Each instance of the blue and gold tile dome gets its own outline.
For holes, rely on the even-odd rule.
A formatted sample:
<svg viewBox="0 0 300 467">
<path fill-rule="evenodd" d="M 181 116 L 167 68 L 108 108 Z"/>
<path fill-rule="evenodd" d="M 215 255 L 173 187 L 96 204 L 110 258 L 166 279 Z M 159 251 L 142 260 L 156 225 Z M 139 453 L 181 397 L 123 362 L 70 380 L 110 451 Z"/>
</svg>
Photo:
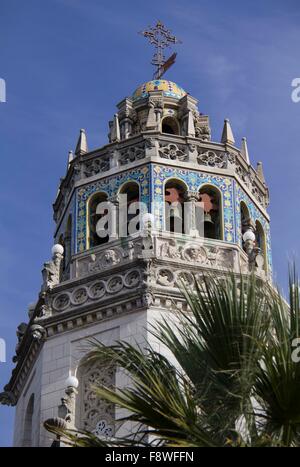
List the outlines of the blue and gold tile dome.
<svg viewBox="0 0 300 467">
<path fill-rule="evenodd" d="M 149 81 L 139 86 L 135 91 L 132 97 L 134 101 L 147 97 L 148 97 L 150 91 L 163 91 L 164 96 L 180 99 L 187 94 L 182 87 L 171 81 L 158 79 L 160 80 L 155 80 Z"/>
</svg>

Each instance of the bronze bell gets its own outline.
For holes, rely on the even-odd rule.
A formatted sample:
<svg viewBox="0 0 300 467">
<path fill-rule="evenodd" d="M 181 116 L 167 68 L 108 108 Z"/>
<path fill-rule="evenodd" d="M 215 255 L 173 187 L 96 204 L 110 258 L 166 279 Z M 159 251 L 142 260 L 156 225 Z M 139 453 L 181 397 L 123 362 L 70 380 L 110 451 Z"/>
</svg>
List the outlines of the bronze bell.
<svg viewBox="0 0 300 467">
<path fill-rule="evenodd" d="M 209 213 L 205 213 L 204 216 L 204 222 L 205 222 L 209 223 L 214 224 L 213 219 L 212 221 L 211 214 Z"/>
</svg>

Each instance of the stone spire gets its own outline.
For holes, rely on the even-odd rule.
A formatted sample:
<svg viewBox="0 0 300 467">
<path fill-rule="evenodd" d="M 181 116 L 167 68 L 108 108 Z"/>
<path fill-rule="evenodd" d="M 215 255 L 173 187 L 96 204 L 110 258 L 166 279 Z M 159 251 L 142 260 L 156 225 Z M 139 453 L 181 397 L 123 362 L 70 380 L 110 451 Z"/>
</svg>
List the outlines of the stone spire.
<svg viewBox="0 0 300 467">
<path fill-rule="evenodd" d="M 118 114 L 115 114 L 114 117 L 112 126 L 111 131 L 111 142 L 119 141 L 120 139 L 120 128 Z"/>
<path fill-rule="evenodd" d="M 263 166 L 262 162 L 258 162 L 257 165 L 257 174 L 262 183 L 266 183 L 263 171 Z"/>
<path fill-rule="evenodd" d="M 75 153 L 76 156 L 84 154 L 88 152 L 88 148 L 87 141 L 86 133 L 84 129 L 81 129 L 80 132 L 79 138 L 76 146 Z"/>
<path fill-rule="evenodd" d="M 224 125 L 222 134 L 221 143 L 226 144 L 232 144 L 232 146 L 235 142 L 235 141 L 231 127 L 228 119 L 225 119 L 224 121 Z"/>
<path fill-rule="evenodd" d="M 248 151 L 247 142 L 246 138 L 244 137 L 242 138 L 241 153 L 243 157 L 250 166 L 250 160 Z"/>
</svg>

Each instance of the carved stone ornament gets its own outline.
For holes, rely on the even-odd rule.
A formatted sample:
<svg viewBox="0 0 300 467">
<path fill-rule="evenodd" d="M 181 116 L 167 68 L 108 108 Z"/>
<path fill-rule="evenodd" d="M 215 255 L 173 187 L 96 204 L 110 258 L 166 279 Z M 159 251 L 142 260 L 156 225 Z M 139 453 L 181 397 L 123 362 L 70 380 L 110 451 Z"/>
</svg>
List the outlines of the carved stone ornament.
<svg viewBox="0 0 300 467">
<path fill-rule="evenodd" d="M 0 393 L 0 404 L 10 406 L 15 406 L 17 402 L 16 398 L 12 392 L 10 391 L 5 391 Z"/>
<path fill-rule="evenodd" d="M 171 143 L 164 146 L 160 146 L 159 150 L 159 154 L 161 158 L 165 158 L 166 159 L 183 161 L 187 159 L 188 155 L 175 144 Z"/>
<path fill-rule="evenodd" d="M 58 311 L 63 311 L 69 307 L 70 303 L 70 298 L 68 294 L 67 293 L 63 293 L 56 296 L 53 301 L 53 308 Z"/>
<path fill-rule="evenodd" d="M 167 286 L 171 286 L 174 284 L 175 278 L 174 273 L 170 270 L 166 268 L 162 268 L 157 271 L 157 281 L 160 285 Z"/>
<path fill-rule="evenodd" d="M 205 116 L 201 116 L 198 111 L 193 111 L 194 122 L 195 132 L 195 137 L 198 138 L 203 141 L 209 141 L 211 138 L 211 131 L 208 122 L 208 118 Z"/>
<path fill-rule="evenodd" d="M 24 336 L 28 326 L 28 324 L 23 322 L 17 327 L 16 335 L 17 334 L 18 343 L 20 343 L 22 340 Z"/>
<path fill-rule="evenodd" d="M 155 298 L 154 300 L 154 296 L 152 292 L 145 292 L 142 297 L 142 301 L 143 305 L 148 307 L 154 304 Z"/>
<path fill-rule="evenodd" d="M 178 259 L 181 255 L 180 254 L 182 247 L 178 247 L 175 239 L 171 239 L 168 241 L 162 242 L 160 246 L 160 256 L 164 258 Z"/>
<path fill-rule="evenodd" d="M 103 386 L 112 389 L 115 384 L 115 367 L 109 365 L 99 364 L 99 361 L 92 364 L 86 364 L 80 369 L 79 378 L 80 383 L 78 393 L 77 410 L 78 428 L 100 433 L 102 433 L 108 426 L 112 429 L 107 432 L 113 435 L 115 418 L 115 409 L 114 404 L 99 398 L 94 391 L 94 387 Z M 104 420 L 105 424 L 100 423 Z"/>
<path fill-rule="evenodd" d="M 228 167 L 229 158 L 229 154 L 225 152 L 215 152 L 211 150 L 207 150 L 209 151 L 202 152 L 198 154 L 197 160 L 199 165 L 203 165 L 211 167 L 226 168 Z"/>
<path fill-rule="evenodd" d="M 101 298 L 105 295 L 106 291 L 105 282 L 100 280 L 97 281 L 95 281 L 89 288 L 89 292 L 88 290 L 89 296 L 93 299 Z"/>
<path fill-rule="evenodd" d="M 121 291 L 123 287 L 123 280 L 122 276 L 118 275 L 119 276 L 114 276 L 108 280 L 107 285 L 107 291 L 110 293 L 117 293 Z"/>
<path fill-rule="evenodd" d="M 111 249 L 107 250 L 98 257 L 95 261 L 91 262 L 88 266 L 88 270 L 90 273 L 95 272 L 99 272 L 103 270 L 104 269 L 108 268 L 117 264 L 121 261 L 121 254 L 115 250 Z"/>
<path fill-rule="evenodd" d="M 92 159 L 92 160 L 85 163 L 83 170 L 83 172 L 86 177 L 90 177 L 99 174 L 99 173 L 108 171 L 110 168 L 110 161 L 108 157 L 100 157 L 102 158 Z"/>
<path fill-rule="evenodd" d="M 139 284 L 141 279 L 140 272 L 137 270 L 132 270 L 127 273 L 124 278 L 124 283 L 126 287 L 131 288 L 137 287 Z"/>
<path fill-rule="evenodd" d="M 194 283 L 194 281 L 193 274 L 189 272 L 185 271 L 178 271 L 176 277 L 176 281 L 177 285 L 181 286 L 183 284 L 188 287 L 193 285 Z"/>
<path fill-rule="evenodd" d="M 183 259 L 189 261 L 196 262 L 205 263 L 207 259 L 207 253 L 205 249 L 205 248 L 195 244 L 196 245 L 191 244 L 193 245 L 189 245 L 183 249 L 182 254 Z"/>
<path fill-rule="evenodd" d="M 45 339 L 46 335 L 46 329 L 41 326 L 37 324 L 35 324 L 30 327 L 30 332 L 34 340 L 38 341 L 39 342 L 44 339 Z"/>
<path fill-rule="evenodd" d="M 85 303 L 88 298 L 88 296 L 87 291 L 85 287 L 79 287 L 73 291 L 71 296 L 71 300 L 74 305 L 81 305 L 81 304 Z"/>
<path fill-rule="evenodd" d="M 91 432 L 101 439 L 102 438 L 103 438 L 107 439 L 112 437 L 113 435 L 114 429 L 113 425 L 109 425 L 107 421 L 108 420 L 101 420 L 97 423 L 96 428 L 96 429 Z"/>
<path fill-rule="evenodd" d="M 132 146 L 121 151 L 120 156 L 120 165 L 125 165 L 134 161 L 142 159 L 145 157 L 145 143 L 142 145 L 136 146 Z"/>
<path fill-rule="evenodd" d="M 44 267 L 42 271 L 43 282 L 42 289 L 43 292 L 49 290 L 47 289 L 51 289 L 60 282 L 61 263 L 62 263 L 63 256 L 64 255 L 57 252 L 56 251 L 51 261 L 44 263 Z"/>
</svg>

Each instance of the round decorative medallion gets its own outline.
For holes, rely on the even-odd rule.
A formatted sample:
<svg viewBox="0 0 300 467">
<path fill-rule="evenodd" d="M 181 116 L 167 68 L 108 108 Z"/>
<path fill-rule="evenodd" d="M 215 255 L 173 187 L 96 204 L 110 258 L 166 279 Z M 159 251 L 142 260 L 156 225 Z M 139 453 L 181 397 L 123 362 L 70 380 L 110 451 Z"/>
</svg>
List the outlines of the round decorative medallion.
<svg viewBox="0 0 300 467">
<path fill-rule="evenodd" d="M 125 276 L 124 281 L 126 287 L 131 288 L 135 287 L 139 284 L 140 280 L 140 274 L 138 270 L 131 270 L 133 271 L 129 271 Z"/>
<path fill-rule="evenodd" d="M 87 291 L 84 287 L 81 287 L 73 291 L 72 296 L 72 303 L 75 305 L 80 305 L 86 302 L 87 298 L 88 298 Z"/>
<path fill-rule="evenodd" d="M 176 280 L 179 286 L 180 285 L 183 283 L 187 286 L 189 286 L 193 285 L 194 281 L 193 276 L 190 272 L 184 271 L 179 271 L 177 274 Z"/>
<path fill-rule="evenodd" d="M 115 276 L 108 280 L 107 285 L 107 291 L 110 293 L 116 293 L 120 291 L 123 287 L 123 281 L 122 276 Z"/>
<path fill-rule="evenodd" d="M 70 304 L 70 298 L 68 294 L 66 293 L 62 293 L 54 298 L 53 303 L 52 305 L 55 310 L 60 311 L 64 311 Z"/>
<path fill-rule="evenodd" d="M 90 286 L 89 290 L 89 294 L 92 299 L 100 298 L 104 296 L 106 292 L 105 285 L 106 284 L 102 281 L 98 281 L 96 282 Z"/>
<path fill-rule="evenodd" d="M 163 268 L 159 270 L 157 274 L 157 279 L 158 283 L 165 286 L 169 286 L 173 285 L 175 279 L 172 271 L 168 269 Z"/>
</svg>

